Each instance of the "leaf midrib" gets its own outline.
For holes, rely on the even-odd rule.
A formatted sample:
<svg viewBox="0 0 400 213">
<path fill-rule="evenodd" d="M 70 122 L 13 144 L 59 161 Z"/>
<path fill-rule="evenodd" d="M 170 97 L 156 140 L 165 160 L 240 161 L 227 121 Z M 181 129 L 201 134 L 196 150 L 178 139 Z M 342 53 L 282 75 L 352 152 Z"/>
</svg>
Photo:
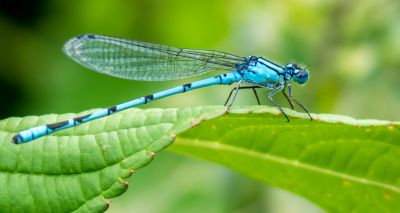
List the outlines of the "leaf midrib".
<svg viewBox="0 0 400 213">
<path fill-rule="evenodd" d="M 257 158 L 263 160 L 267 160 L 272 161 L 289 166 L 296 167 L 327 175 L 329 175 L 353 181 L 358 183 L 377 187 L 386 189 L 394 192 L 400 195 L 400 188 L 393 185 L 388 184 L 376 181 L 355 176 L 337 172 L 329 169 L 319 167 L 304 163 L 298 161 L 280 157 L 278 156 L 246 149 L 225 144 L 219 143 L 212 141 L 198 140 L 189 142 L 185 141 L 185 138 L 177 138 L 173 146 L 186 146 L 199 147 L 217 150 L 222 151 L 233 152 L 239 154 Z"/>
</svg>

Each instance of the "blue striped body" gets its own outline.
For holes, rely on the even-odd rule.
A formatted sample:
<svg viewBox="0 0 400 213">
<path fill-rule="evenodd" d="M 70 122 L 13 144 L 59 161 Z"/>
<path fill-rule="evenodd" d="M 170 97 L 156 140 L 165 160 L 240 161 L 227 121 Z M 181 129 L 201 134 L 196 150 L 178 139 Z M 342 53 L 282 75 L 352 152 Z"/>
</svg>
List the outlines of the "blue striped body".
<svg viewBox="0 0 400 213">
<path fill-rule="evenodd" d="M 138 98 L 132 100 L 112 107 L 101 109 L 90 114 L 76 118 L 72 118 L 68 120 L 53 124 L 43 125 L 19 132 L 14 138 L 14 143 L 28 142 L 40 137 L 53 133 L 57 131 L 76 126 L 96 119 L 101 118 L 126 109 L 139 105 L 148 103 L 152 101 L 176 94 L 181 93 L 200 88 L 204 87 L 218 84 L 222 84 L 229 85 L 242 79 L 241 75 L 237 72 L 230 72 L 232 73 L 223 74 L 213 77 L 190 83 L 184 85 L 171 88 L 151 95 L 145 96 Z"/>
<path fill-rule="evenodd" d="M 179 74 L 190 76 L 194 76 L 214 69 L 231 70 L 230 72 L 172 88 L 149 95 L 134 99 L 130 101 L 107 108 L 96 111 L 90 114 L 60 122 L 31 128 L 20 132 L 13 137 L 13 142 L 17 144 L 25 143 L 46 135 L 68 128 L 72 127 L 136 106 L 149 103 L 154 100 L 200 88 L 218 84 L 229 85 L 236 82 L 245 82 L 268 89 L 272 89 L 283 86 L 292 78 L 299 81 L 305 80 L 297 76 L 296 71 L 303 70 L 294 64 L 289 64 L 284 67 L 275 64 L 263 58 L 254 56 L 240 57 L 225 53 L 213 51 L 192 50 L 188 49 L 181 49 L 165 46 L 89 34 L 77 37 L 71 40 L 65 45 L 64 50 L 68 56 L 87 67 L 103 73 L 124 78 L 132 79 L 151 80 L 166 80 L 179 78 Z M 150 71 L 157 68 L 164 70 L 158 74 Z M 113 58 L 119 50 L 120 53 L 119 58 Z M 153 68 L 149 71 L 147 66 Z M 113 53 L 108 56 L 108 52 Z M 148 62 L 146 57 L 149 57 Z"/>
</svg>

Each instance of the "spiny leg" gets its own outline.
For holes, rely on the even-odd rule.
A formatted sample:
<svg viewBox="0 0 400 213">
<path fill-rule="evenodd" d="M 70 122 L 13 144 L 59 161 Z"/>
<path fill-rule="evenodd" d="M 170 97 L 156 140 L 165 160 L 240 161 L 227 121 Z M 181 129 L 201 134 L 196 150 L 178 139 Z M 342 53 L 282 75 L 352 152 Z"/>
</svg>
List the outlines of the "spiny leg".
<svg viewBox="0 0 400 213">
<path fill-rule="evenodd" d="M 287 82 L 287 84 L 289 92 L 290 99 L 291 99 L 297 104 L 307 113 L 310 118 L 310 120 L 313 120 L 312 116 L 310 114 L 306 108 L 293 97 L 292 90 L 290 82 Z"/>
<path fill-rule="evenodd" d="M 250 86 L 247 88 L 244 89 L 252 88 L 253 91 L 257 101 L 258 106 L 259 105 L 261 105 L 258 95 L 255 89 L 256 88 L 261 88 L 258 86 Z"/>
<path fill-rule="evenodd" d="M 235 100 L 237 96 L 240 86 L 243 82 L 242 80 L 240 81 L 239 81 L 237 86 L 234 88 L 235 92 L 232 99 L 231 103 L 228 105 L 228 109 L 231 107 Z M 226 105 L 231 95 L 231 94 L 230 94 L 227 101 L 226 101 L 225 105 Z M 233 89 L 231 92 L 232 93 Z"/>
<path fill-rule="evenodd" d="M 293 104 L 291 100 L 287 94 L 286 93 L 286 86 L 285 86 L 282 91 L 283 94 L 290 105 L 290 106 L 293 111 L 294 107 Z"/>
<path fill-rule="evenodd" d="M 283 110 L 273 99 L 272 97 L 278 92 L 282 90 L 283 90 L 284 86 L 285 85 L 280 85 L 280 86 L 275 89 L 276 90 L 271 91 L 268 95 L 269 100 L 277 107 L 286 118 L 289 123 L 290 121 L 290 120 L 286 113 Z"/>
<path fill-rule="evenodd" d="M 225 107 L 229 101 L 232 94 L 234 90 L 247 89 L 252 89 L 256 98 L 258 106 L 259 105 L 261 105 L 258 94 L 257 93 L 255 89 L 258 88 L 262 88 L 259 86 L 244 86 L 240 87 L 234 87 L 231 91 L 224 105 Z M 232 101 L 231 106 L 233 103 Z"/>
<path fill-rule="evenodd" d="M 224 104 L 225 107 L 229 101 L 232 94 L 234 90 L 236 90 L 237 87 L 234 87 L 230 92 L 228 97 L 225 103 Z"/>
</svg>

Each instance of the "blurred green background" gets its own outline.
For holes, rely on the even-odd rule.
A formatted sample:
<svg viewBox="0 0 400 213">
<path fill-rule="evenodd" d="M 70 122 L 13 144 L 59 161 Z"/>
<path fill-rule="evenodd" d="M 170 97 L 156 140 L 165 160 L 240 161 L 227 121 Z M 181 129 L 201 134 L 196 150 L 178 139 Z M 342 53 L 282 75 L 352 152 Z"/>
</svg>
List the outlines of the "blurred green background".
<svg viewBox="0 0 400 213">
<path fill-rule="evenodd" d="M 66 57 L 61 50 L 63 43 L 73 36 L 85 33 L 103 34 L 196 49 L 214 49 L 244 56 L 251 55 L 263 56 L 279 63 L 295 62 L 310 66 L 311 76 L 309 83 L 304 86 L 294 86 L 294 93 L 312 112 L 345 114 L 358 118 L 371 118 L 393 120 L 400 120 L 399 108 L 400 102 L 400 2 L 395 0 L 335 1 L 302 0 L 272 1 L 209 0 L 197 1 L 178 0 L 166 1 L 156 0 L 116 1 L 94 0 L 81 1 L 73 0 L 39 0 L 23 1 L 1 0 L 0 5 L 0 87 L 1 95 L 0 118 L 51 113 L 79 112 L 88 109 L 108 106 L 187 82 L 195 79 L 170 82 L 142 82 L 119 79 L 89 71 Z M 130 179 L 130 187 L 127 193 L 114 200 L 108 212 L 318 212 L 322 211 L 306 201 L 287 192 L 260 184 L 245 177 L 209 163 L 163 151 L 154 162 Z M 216 86 L 171 97 L 142 107 L 172 107 L 223 104 L 231 88 L 226 86 Z M 239 97 L 238 104 L 256 104 L 250 92 L 243 91 Z M 278 101 L 285 105 L 281 96 Z M 262 92 L 264 98 L 268 92 Z"/>
</svg>

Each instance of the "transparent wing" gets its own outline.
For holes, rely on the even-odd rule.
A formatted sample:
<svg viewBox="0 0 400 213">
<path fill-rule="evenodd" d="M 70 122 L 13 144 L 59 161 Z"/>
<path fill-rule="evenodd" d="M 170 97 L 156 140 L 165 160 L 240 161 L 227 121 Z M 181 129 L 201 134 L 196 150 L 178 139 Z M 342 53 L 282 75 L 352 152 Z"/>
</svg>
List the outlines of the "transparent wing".
<svg viewBox="0 0 400 213">
<path fill-rule="evenodd" d="M 138 80 L 157 81 L 187 78 L 215 70 L 234 70 L 237 64 L 245 61 L 245 58 L 221 52 L 213 51 L 201 50 L 183 49 L 162 45 L 129 40 L 105 36 L 88 34 L 79 36 L 68 41 L 64 46 L 63 50 L 70 58 L 87 67 L 98 72 L 122 78 Z"/>
</svg>

